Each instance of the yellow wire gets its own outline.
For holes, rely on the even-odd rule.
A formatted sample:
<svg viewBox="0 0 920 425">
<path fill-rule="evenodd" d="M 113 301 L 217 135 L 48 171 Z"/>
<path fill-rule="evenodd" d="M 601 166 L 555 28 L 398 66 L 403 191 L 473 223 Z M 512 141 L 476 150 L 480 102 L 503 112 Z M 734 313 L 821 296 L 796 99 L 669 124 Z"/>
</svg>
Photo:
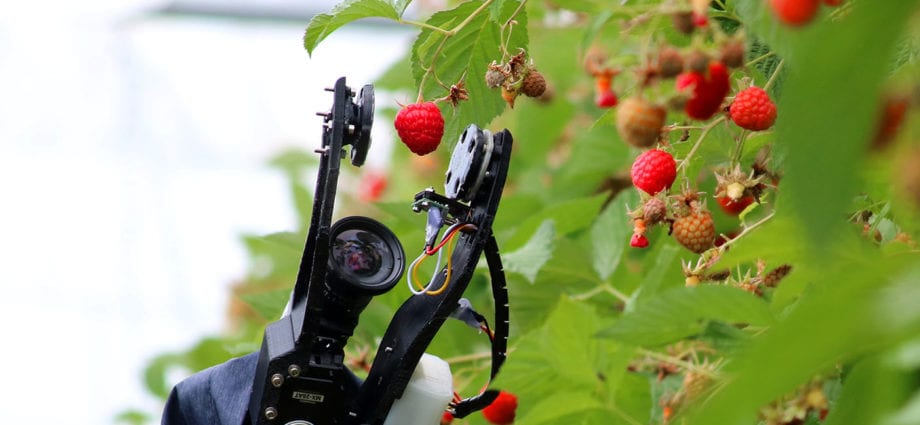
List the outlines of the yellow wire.
<svg viewBox="0 0 920 425">
<path fill-rule="evenodd" d="M 426 287 L 421 285 L 420 286 L 420 281 L 418 277 L 418 268 L 420 267 L 421 263 L 425 261 L 429 256 L 424 254 L 421 259 L 416 262 L 411 271 L 413 280 L 415 285 L 420 291 L 424 291 Z"/>
<path fill-rule="evenodd" d="M 448 256 L 446 268 L 446 274 L 444 282 L 440 288 L 434 291 L 430 291 L 426 292 L 426 294 L 434 296 L 441 294 L 447 288 L 450 281 L 451 276 L 452 264 L 452 258 L 453 250 L 456 238 L 454 237 L 460 232 L 458 231 L 452 234 L 450 239 L 448 243 L 448 249 L 447 256 Z"/>
</svg>

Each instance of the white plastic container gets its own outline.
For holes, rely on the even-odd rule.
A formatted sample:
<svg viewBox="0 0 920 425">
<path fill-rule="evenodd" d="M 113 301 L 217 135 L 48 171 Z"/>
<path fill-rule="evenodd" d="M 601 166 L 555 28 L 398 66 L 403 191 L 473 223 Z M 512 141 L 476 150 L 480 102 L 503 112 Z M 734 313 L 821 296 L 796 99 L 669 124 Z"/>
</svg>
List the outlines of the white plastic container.
<svg viewBox="0 0 920 425">
<path fill-rule="evenodd" d="M 383 425 L 438 425 L 448 404 L 453 399 L 453 390 L 452 375 L 448 363 L 438 357 L 425 353 L 421 358 L 401 398 L 395 401 Z"/>
</svg>

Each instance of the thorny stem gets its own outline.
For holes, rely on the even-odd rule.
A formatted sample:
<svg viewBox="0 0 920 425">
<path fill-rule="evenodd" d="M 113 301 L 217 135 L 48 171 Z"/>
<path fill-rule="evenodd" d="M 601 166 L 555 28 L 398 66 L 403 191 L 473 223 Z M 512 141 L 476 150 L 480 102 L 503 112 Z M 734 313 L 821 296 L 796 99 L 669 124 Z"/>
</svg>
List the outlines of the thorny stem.
<svg viewBox="0 0 920 425">
<path fill-rule="evenodd" d="M 691 362 L 685 361 L 672 356 L 651 350 L 641 348 L 637 350 L 639 354 L 646 356 L 681 367 L 687 370 L 706 375 L 710 377 L 717 377 L 718 373 L 710 369 L 702 367 Z"/>
<path fill-rule="evenodd" d="M 696 152 L 704 139 L 713 128 L 720 123 L 726 119 L 724 115 L 708 124 L 704 127 L 702 132 L 695 143 L 691 149 L 685 157 L 678 166 L 678 169 L 685 169 Z"/>
<path fill-rule="evenodd" d="M 621 301 L 625 304 L 629 304 L 630 298 L 623 293 L 613 287 L 608 283 L 604 283 L 599 285 L 591 290 L 581 294 L 573 295 L 570 298 L 574 300 L 581 301 L 589 299 L 598 294 L 605 292 L 613 296 Z"/>
<path fill-rule="evenodd" d="M 746 68 L 754 65 L 758 63 L 775 55 L 775 52 L 772 52 L 772 51 L 767 53 L 752 60 L 745 64 Z"/>
<path fill-rule="evenodd" d="M 718 248 L 719 252 L 722 253 L 726 251 L 728 247 L 748 233 L 763 224 L 770 219 L 775 215 L 775 211 L 774 211 L 760 219 L 760 220 L 749 226 L 745 226 L 745 227 L 738 235 L 733 238 L 729 239 Z"/>
<path fill-rule="evenodd" d="M 407 24 L 427 28 L 440 33 L 444 36 L 436 50 L 432 56 L 431 61 L 426 69 L 419 85 L 419 89 L 417 99 L 417 103 L 421 103 L 424 99 L 423 93 L 425 85 L 429 76 L 435 72 L 435 64 L 447 40 L 455 35 L 460 31 L 488 7 L 494 0 L 485 0 L 482 4 L 460 23 L 450 30 L 446 30 L 426 24 L 412 21 L 400 21 Z"/>
<path fill-rule="evenodd" d="M 736 149 L 733 155 L 731 160 L 732 166 L 740 162 L 741 156 L 743 151 L 743 147 L 748 136 L 747 130 L 742 130 L 738 137 L 736 144 Z"/>
<path fill-rule="evenodd" d="M 429 76 L 434 74 L 435 63 L 441 51 L 450 37 L 450 35 L 445 35 L 441 41 L 433 55 L 430 63 L 422 77 L 421 81 L 420 81 L 417 99 L 416 103 L 420 103 L 424 101 L 424 88 Z"/>
<path fill-rule="evenodd" d="M 777 65 L 773 72 L 770 78 L 765 84 L 763 88 L 764 91 L 768 91 L 772 85 L 776 82 L 779 75 L 782 70 L 785 63 L 785 59 L 782 59 Z"/>
<path fill-rule="evenodd" d="M 474 361 L 491 358 L 492 352 L 478 352 L 480 353 L 475 353 L 457 356 L 445 359 L 444 361 L 452 365 L 460 363 L 472 362 Z"/>
<path fill-rule="evenodd" d="M 408 20 L 404 20 L 400 19 L 398 23 L 404 24 L 430 30 L 446 35 L 450 32 L 448 31 L 436 26 L 435 26 L 422 22 Z"/>
<path fill-rule="evenodd" d="M 500 28 L 499 37 L 501 41 L 500 49 L 503 56 L 503 61 L 507 59 L 511 56 L 507 49 L 507 45 L 510 41 L 511 37 L 511 31 L 513 31 L 513 26 L 514 20 L 526 4 L 528 0 L 522 0 L 514 11 Z M 505 35 L 504 35 L 506 28 L 510 30 L 506 39 Z"/>
</svg>

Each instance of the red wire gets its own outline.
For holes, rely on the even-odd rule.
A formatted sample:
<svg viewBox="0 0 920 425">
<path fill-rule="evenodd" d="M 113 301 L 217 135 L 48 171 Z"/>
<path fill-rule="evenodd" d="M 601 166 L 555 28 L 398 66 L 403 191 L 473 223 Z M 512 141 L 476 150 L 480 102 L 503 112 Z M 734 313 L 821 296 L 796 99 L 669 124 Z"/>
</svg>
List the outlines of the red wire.
<svg viewBox="0 0 920 425">
<path fill-rule="evenodd" d="M 450 239 L 454 237 L 459 230 L 469 228 L 475 228 L 475 226 L 468 224 L 463 224 L 465 225 L 458 226 L 451 230 L 441 241 L 438 245 L 433 248 L 425 248 L 425 254 L 429 256 L 433 255 L 439 251 Z"/>
</svg>

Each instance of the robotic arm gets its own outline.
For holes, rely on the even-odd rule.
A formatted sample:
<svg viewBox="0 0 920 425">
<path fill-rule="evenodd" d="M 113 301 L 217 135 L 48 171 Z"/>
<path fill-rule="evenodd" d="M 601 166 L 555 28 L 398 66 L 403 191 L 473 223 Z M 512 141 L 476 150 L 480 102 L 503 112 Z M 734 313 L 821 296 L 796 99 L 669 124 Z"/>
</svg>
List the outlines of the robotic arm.
<svg viewBox="0 0 920 425">
<path fill-rule="evenodd" d="M 267 425 L 357 425 L 406 424 L 408 420 L 390 417 L 406 410 L 393 408 L 395 402 L 403 398 L 426 349 L 447 318 L 456 317 L 473 325 L 481 325 L 492 341 L 492 378 L 497 374 L 505 358 L 508 332 L 508 300 L 498 247 L 491 230 L 508 171 L 512 138 L 507 130 L 494 134 L 470 124 L 453 151 L 442 195 L 430 187 L 416 194 L 412 210 L 427 213 L 426 240 L 421 255 L 406 269 L 407 257 L 398 239 L 385 225 L 367 217 L 347 217 L 331 223 L 340 163 L 350 145 L 350 163 L 361 167 L 369 149 L 374 107 L 374 88 L 368 84 L 355 94 L 340 77 L 333 88 L 333 107 L 324 115 L 322 146 L 316 150 L 320 159 L 311 223 L 293 292 L 290 313 L 266 327 L 260 352 L 204 372 L 178 385 L 167 404 L 162 424 L 207 423 Z M 362 382 L 344 364 L 344 348 L 358 323 L 360 314 L 372 297 L 389 291 L 406 272 L 413 294 L 399 307 L 382 339 L 367 379 Z M 485 318 L 472 310 L 462 296 L 483 253 L 489 267 L 495 304 L 494 331 Z M 451 402 L 448 408 L 458 418 L 490 405 L 498 392 L 486 391 L 474 397 Z M 427 257 L 444 255 L 440 248 L 449 243 L 455 248 L 429 282 L 421 283 L 416 274 L 417 265 Z M 209 405 L 190 413 L 189 399 L 199 404 L 197 386 L 208 387 Z M 225 405 L 224 400 L 239 400 L 245 392 L 249 406 Z M 210 419 L 189 419 L 190 415 L 203 418 L 207 409 L 215 410 Z M 241 384 L 249 372 L 251 388 Z M 436 236 L 447 226 L 440 244 Z"/>
</svg>

